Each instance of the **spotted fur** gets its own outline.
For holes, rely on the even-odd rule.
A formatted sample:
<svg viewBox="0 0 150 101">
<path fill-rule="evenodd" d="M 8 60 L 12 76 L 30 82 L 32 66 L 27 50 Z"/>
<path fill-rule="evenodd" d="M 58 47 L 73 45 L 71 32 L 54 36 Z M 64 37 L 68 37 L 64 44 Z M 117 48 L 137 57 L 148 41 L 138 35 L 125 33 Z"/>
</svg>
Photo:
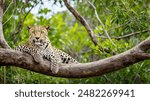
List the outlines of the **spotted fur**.
<svg viewBox="0 0 150 101">
<path fill-rule="evenodd" d="M 37 63 L 43 62 L 42 61 L 43 57 L 44 58 L 50 61 L 51 65 L 51 70 L 53 73 L 57 73 L 59 70 L 61 64 L 66 64 L 79 63 L 76 60 L 66 53 L 52 46 L 50 41 L 48 37 L 48 33 L 49 27 L 47 26 L 48 27 L 42 26 L 31 26 L 33 27 L 28 27 L 29 33 L 30 33 L 29 40 L 23 45 L 18 46 L 17 45 L 16 50 L 27 53 L 31 55 L 32 55 L 32 56 Z"/>
</svg>

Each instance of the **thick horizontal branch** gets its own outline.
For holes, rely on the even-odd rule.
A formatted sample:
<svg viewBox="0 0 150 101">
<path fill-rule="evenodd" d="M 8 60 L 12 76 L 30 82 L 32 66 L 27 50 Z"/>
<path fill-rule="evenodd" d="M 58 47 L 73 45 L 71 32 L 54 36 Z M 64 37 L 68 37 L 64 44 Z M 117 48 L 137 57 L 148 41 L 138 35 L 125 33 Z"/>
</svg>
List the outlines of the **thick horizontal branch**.
<svg viewBox="0 0 150 101">
<path fill-rule="evenodd" d="M 53 74 L 50 69 L 50 62 L 46 60 L 41 64 L 37 64 L 30 55 L 17 51 L 16 51 L 9 49 L 0 49 L 0 66 L 5 66 L 7 65 L 12 66 L 16 66 L 39 73 L 51 76 L 61 77 L 72 78 L 82 78 L 87 77 L 98 76 L 111 72 L 121 69 L 138 62 L 141 61 L 148 59 L 150 59 L 150 55 L 144 52 L 150 48 L 150 37 L 149 37 L 138 45 L 131 49 L 123 53 L 108 58 L 93 62 L 85 63 L 74 64 L 66 65 L 61 66 L 61 67 L 58 73 L 57 74 Z"/>
</svg>

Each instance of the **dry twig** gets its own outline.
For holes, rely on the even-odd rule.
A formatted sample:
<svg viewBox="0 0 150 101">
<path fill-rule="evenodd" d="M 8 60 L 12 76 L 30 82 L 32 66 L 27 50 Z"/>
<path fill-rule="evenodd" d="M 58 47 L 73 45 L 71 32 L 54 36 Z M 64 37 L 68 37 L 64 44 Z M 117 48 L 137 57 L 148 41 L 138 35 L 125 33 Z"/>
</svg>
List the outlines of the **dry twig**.
<svg viewBox="0 0 150 101">
<path fill-rule="evenodd" d="M 98 21 L 102 27 L 103 30 L 110 41 L 114 46 L 116 46 L 110 37 L 106 29 L 105 28 L 105 27 L 98 15 L 96 8 L 89 0 L 86 0 L 91 6 L 94 10 L 95 14 L 96 17 Z"/>
</svg>

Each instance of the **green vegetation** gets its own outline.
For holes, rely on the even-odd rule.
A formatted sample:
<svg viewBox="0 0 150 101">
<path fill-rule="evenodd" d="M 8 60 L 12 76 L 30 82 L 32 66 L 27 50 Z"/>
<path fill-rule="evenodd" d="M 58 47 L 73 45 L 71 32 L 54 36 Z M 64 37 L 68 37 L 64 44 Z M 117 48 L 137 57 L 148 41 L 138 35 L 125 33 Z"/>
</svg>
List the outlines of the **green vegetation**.
<svg viewBox="0 0 150 101">
<path fill-rule="evenodd" d="M 42 0 L 37 0 L 29 1 L 28 4 L 25 3 L 20 0 L 5 0 L 5 4 L 3 22 L 3 28 L 5 37 L 10 46 L 14 48 L 16 46 L 26 41 L 28 37 L 28 32 L 26 27 L 29 25 L 48 25 L 51 27 L 51 31 L 49 33 L 49 37 L 53 45 L 58 48 L 63 50 L 68 53 L 80 62 L 88 62 L 106 58 L 112 56 L 112 52 L 118 54 L 127 50 L 131 48 L 149 36 L 149 32 L 144 30 L 150 29 L 150 0 L 88 0 L 95 5 L 98 15 L 105 27 L 105 28 L 115 44 L 115 45 L 108 39 L 104 31 L 102 25 L 98 21 L 95 15 L 94 10 L 86 0 L 72 0 L 71 3 L 80 13 L 88 22 L 92 28 L 98 40 L 98 44 L 105 48 L 109 49 L 110 53 L 99 51 L 97 46 L 93 44 L 86 30 L 74 16 L 67 10 L 53 14 L 52 16 L 47 17 L 46 14 L 52 14 L 53 10 L 52 7 L 39 9 L 38 15 L 32 14 L 29 10 L 33 7 L 31 6 L 43 5 Z M 78 83 L 82 84 L 87 83 L 144 83 L 150 83 L 150 60 L 140 62 L 121 70 L 104 75 L 96 77 L 89 78 L 75 79 L 52 77 L 36 73 L 16 67 L 11 66 L 7 67 L 0 67 L 0 83 L 46 83 L 55 83 L 59 84 L 66 83 Z M 52 2 L 45 2 L 55 5 L 60 5 L 64 7 L 62 0 L 47 0 Z M 131 35 L 128 37 L 121 37 L 136 32 L 140 32 L 139 33 Z"/>
</svg>

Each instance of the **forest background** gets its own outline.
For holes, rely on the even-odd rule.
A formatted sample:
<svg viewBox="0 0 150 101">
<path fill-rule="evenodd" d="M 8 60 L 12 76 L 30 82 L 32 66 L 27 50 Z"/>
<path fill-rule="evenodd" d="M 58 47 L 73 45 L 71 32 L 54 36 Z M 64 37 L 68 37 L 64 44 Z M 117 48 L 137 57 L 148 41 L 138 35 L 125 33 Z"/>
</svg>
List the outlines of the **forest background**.
<svg viewBox="0 0 150 101">
<path fill-rule="evenodd" d="M 67 9 L 64 4 L 62 0 L 33 0 L 29 1 L 15 0 L 5 0 L 4 8 L 3 25 L 3 29 L 4 35 L 9 45 L 13 48 L 20 44 L 25 42 L 28 38 L 29 34 L 27 28 L 28 25 L 49 25 L 51 29 L 49 32 L 49 37 L 52 43 L 52 45 L 66 52 L 76 59 L 80 62 L 84 63 L 94 61 L 115 55 L 123 52 L 131 48 L 136 45 L 149 36 L 150 26 L 150 0 L 86 0 L 70 0 L 70 4 L 83 16 L 90 25 L 96 37 L 97 41 L 101 48 L 101 49 L 93 43 L 90 37 L 85 28 Z M 149 59 L 144 61 L 140 62 L 123 69 L 103 75 L 94 77 L 84 78 L 64 78 L 48 76 L 23 69 L 17 67 L 9 66 L 1 66 L 0 71 L 0 83 L 15 83 L 13 84 L 22 83 L 45 83 L 64 84 L 73 83 L 77 84 L 92 83 L 150 83 L 150 63 Z"/>
</svg>

